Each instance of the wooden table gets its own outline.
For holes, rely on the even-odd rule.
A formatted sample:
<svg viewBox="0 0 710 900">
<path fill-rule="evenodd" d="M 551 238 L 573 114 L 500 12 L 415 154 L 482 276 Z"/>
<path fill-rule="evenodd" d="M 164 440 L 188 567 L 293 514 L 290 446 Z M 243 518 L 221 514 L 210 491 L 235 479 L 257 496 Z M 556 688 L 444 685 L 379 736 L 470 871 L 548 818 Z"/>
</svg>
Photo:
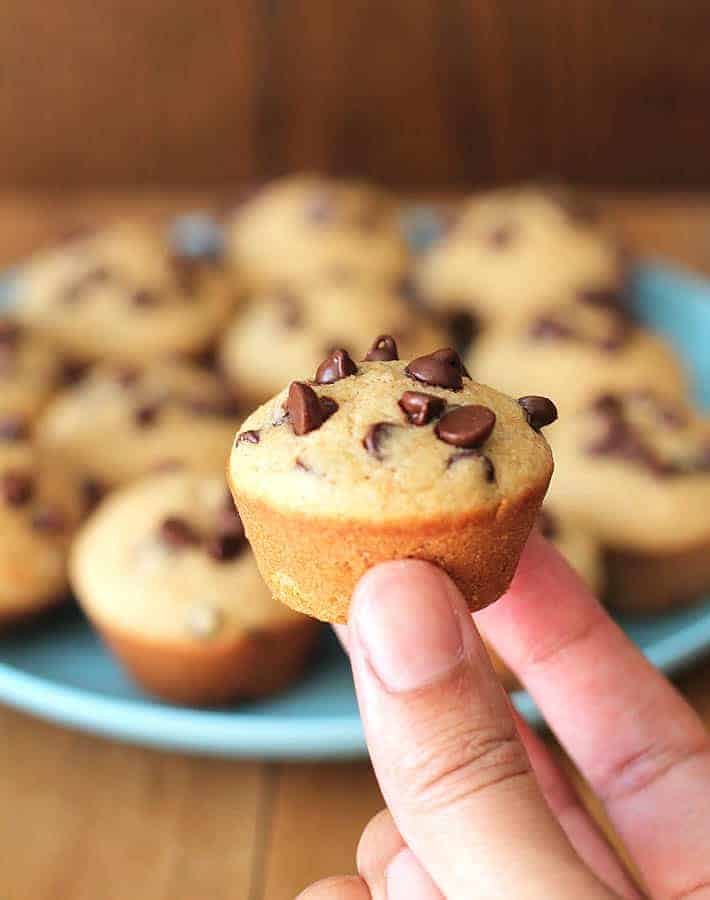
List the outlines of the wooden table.
<svg viewBox="0 0 710 900">
<path fill-rule="evenodd" d="M 355 843 L 364 824 L 381 806 L 381 797 L 367 763 L 321 764 L 279 764 L 191 758 L 124 746 L 54 727 L 0 707 L 0 897 L 10 900 L 283 900 L 292 900 L 307 883 L 327 874 L 353 872 Z M 0 193 L 0 265 L 10 264 L 66 228 L 127 212 L 153 216 L 180 210 L 226 205 L 230 198 L 196 192 L 93 192 L 62 194 Z M 710 273 L 710 197 L 605 194 L 600 199 L 637 248 Z M 680 687 L 710 724 L 710 662 L 682 678 Z"/>
</svg>

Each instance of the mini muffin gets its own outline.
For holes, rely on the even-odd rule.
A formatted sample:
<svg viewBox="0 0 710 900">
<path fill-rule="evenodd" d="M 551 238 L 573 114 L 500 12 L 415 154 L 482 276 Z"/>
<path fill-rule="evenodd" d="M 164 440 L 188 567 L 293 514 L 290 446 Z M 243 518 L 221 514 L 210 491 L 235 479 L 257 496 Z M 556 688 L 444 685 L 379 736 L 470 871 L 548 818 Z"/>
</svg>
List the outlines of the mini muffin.
<svg viewBox="0 0 710 900">
<path fill-rule="evenodd" d="M 301 674 L 318 635 L 317 624 L 275 602 L 260 577 L 222 474 L 171 472 L 151 476 L 111 495 L 82 529 L 72 553 L 71 579 L 81 606 L 126 670 L 147 691 L 175 704 L 223 704 L 242 698 L 264 697 L 287 687 Z"/>
<path fill-rule="evenodd" d="M 0 627 L 30 618 L 51 606 L 65 599 L 68 585 L 66 567 L 70 542 L 79 523 L 83 510 L 78 488 L 65 475 L 44 464 L 28 444 L 19 442 L 4 443 L 0 444 Z"/>
<path fill-rule="evenodd" d="M 490 603 L 506 590 L 552 474 L 552 456 L 539 429 L 556 418 L 553 403 L 541 397 L 525 397 L 518 402 L 471 380 L 454 350 L 444 349 L 405 363 L 398 360 L 394 340 L 380 337 L 363 362 L 355 363 L 343 349 L 335 351 L 321 363 L 312 382 L 294 382 L 247 418 L 233 448 L 230 466 L 231 486 L 263 576 L 277 598 L 299 610 L 328 621 L 346 622 L 351 592 L 366 569 L 384 560 L 414 557 L 428 560 L 444 568 L 459 586 L 472 610 Z"/>
<path fill-rule="evenodd" d="M 401 236 L 395 204 L 387 194 L 364 182 L 335 180 L 321 177 L 300 175 L 276 180 L 261 190 L 237 210 L 228 226 L 227 242 L 230 259 L 254 290 L 287 284 L 301 285 L 326 272 L 354 273 L 375 282 L 397 280 L 407 267 L 406 244 Z"/>
<path fill-rule="evenodd" d="M 608 303 L 608 298 L 590 297 L 586 300 L 569 303 L 547 309 L 522 328 L 504 333 L 494 331 L 480 337 L 466 363 L 475 376 L 509 393 L 515 394 L 521 389 L 552 396 L 562 416 L 577 410 L 592 398 L 608 390 L 628 390 L 653 384 L 663 393 L 680 398 L 687 396 L 687 380 L 681 361 L 665 341 L 636 326 L 619 308 Z"/>
<path fill-rule="evenodd" d="M 475 321 L 479 328 L 496 327 L 501 328 L 520 327 L 559 298 L 585 293 L 617 289 L 625 269 L 618 241 L 599 225 L 590 210 L 570 194 L 560 191 L 529 186 L 494 191 L 473 197 L 465 204 L 444 237 L 419 259 L 417 285 L 423 299 L 434 309 L 458 320 L 466 317 Z"/>
<path fill-rule="evenodd" d="M 234 430 L 240 421 L 233 400 L 220 380 L 210 373 L 186 363 L 166 363 L 144 369 L 99 366 L 76 385 L 65 390 L 52 402 L 37 427 L 37 440 L 41 448 L 67 470 L 77 473 L 90 490 L 117 486 L 152 470 L 178 466 L 208 469 L 221 468 L 228 456 Z"/>
<path fill-rule="evenodd" d="M 55 351 L 44 341 L 31 333 L 10 318 L 0 316 L 0 440 L 3 433 L 12 433 L 19 437 L 26 435 L 60 379 L 62 367 Z"/>
<path fill-rule="evenodd" d="M 444 332 L 422 313 L 417 313 L 391 287 L 373 285 L 359 277 L 339 278 L 328 275 L 302 289 L 283 289 L 256 296 L 244 311 L 236 316 L 222 343 L 219 356 L 221 367 L 242 402 L 252 408 L 270 397 L 289 381 L 315 369 L 325 354 L 338 347 L 346 348 L 355 358 L 363 355 L 371 343 L 373 334 L 386 333 L 395 337 L 403 352 L 415 356 L 447 341 Z"/>
<path fill-rule="evenodd" d="M 576 414 L 562 419 L 551 434 L 558 465 L 551 493 L 555 507 L 594 531 L 608 551 L 609 600 L 618 608 L 634 611 L 656 611 L 695 600 L 710 587 L 710 423 L 678 400 L 674 401 L 651 389 L 603 394 Z"/>
<path fill-rule="evenodd" d="M 220 259 L 209 253 L 201 256 L 181 254 L 158 228 L 123 222 L 39 254 L 23 270 L 19 285 L 20 299 L 16 314 L 36 331 L 46 336 L 70 357 L 80 361 L 104 360 L 141 365 L 159 358 L 199 355 L 211 344 L 233 310 L 238 296 L 234 275 L 225 271 Z"/>
</svg>

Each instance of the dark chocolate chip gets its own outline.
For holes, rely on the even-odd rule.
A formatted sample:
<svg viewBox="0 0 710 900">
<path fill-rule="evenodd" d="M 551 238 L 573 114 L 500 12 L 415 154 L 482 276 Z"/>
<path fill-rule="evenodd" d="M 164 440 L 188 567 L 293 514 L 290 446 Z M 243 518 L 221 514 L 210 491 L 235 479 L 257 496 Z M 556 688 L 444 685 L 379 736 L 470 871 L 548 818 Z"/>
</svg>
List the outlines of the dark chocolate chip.
<svg viewBox="0 0 710 900">
<path fill-rule="evenodd" d="M 536 431 L 540 431 L 540 429 L 553 423 L 558 417 L 556 406 L 552 401 L 544 397 L 532 395 L 519 398 L 517 401 L 524 411 L 529 425 Z"/>
<path fill-rule="evenodd" d="M 365 356 L 365 361 L 394 361 L 399 359 L 397 346 L 393 336 L 383 334 L 378 336 L 375 340 Z"/>
<path fill-rule="evenodd" d="M 465 373 L 465 369 L 457 352 L 449 347 L 415 359 L 410 362 L 405 369 L 405 373 L 410 377 L 423 383 L 456 391 L 462 389 L 462 377 Z"/>
<path fill-rule="evenodd" d="M 294 381 L 290 385 L 286 407 L 293 430 L 298 435 L 303 435 L 319 428 L 326 421 L 318 396 L 308 384 L 302 382 Z"/>
<path fill-rule="evenodd" d="M 460 352 L 465 352 L 470 346 L 481 330 L 481 324 L 477 317 L 472 313 L 468 311 L 461 311 L 451 314 L 448 318 L 446 325 L 450 333 L 456 349 Z"/>
<path fill-rule="evenodd" d="M 552 514 L 547 509 L 541 509 L 538 514 L 537 521 L 538 527 L 542 535 L 548 539 L 553 539 L 558 536 L 559 532 L 558 522 Z"/>
<path fill-rule="evenodd" d="M 151 404 L 146 404 L 139 407 L 134 411 L 134 420 L 136 425 L 143 428 L 152 426 L 157 420 L 159 412 L 159 405 L 155 403 Z"/>
<path fill-rule="evenodd" d="M 302 324 L 303 318 L 301 305 L 297 297 L 293 294 L 289 292 L 283 291 L 275 296 L 274 301 L 279 310 L 281 320 L 285 327 L 290 329 L 295 328 Z"/>
<path fill-rule="evenodd" d="M 34 493 L 34 484 L 32 478 L 28 475 L 19 471 L 12 470 L 4 472 L 0 478 L 0 493 L 6 503 L 12 506 L 22 506 L 30 501 Z"/>
<path fill-rule="evenodd" d="M 8 416 L 0 419 L 0 441 L 21 441 L 29 438 L 29 428 L 27 423 L 21 416 Z"/>
<path fill-rule="evenodd" d="M 593 306 L 610 309 L 616 311 L 625 311 L 625 306 L 622 293 L 618 287 L 614 286 L 612 287 L 596 288 L 579 290 L 577 297 L 580 302 Z"/>
<path fill-rule="evenodd" d="M 5 319 L 0 319 L 0 345 L 4 346 L 13 346 L 20 340 L 21 330 L 18 324 Z"/>
<path fill-rule="evenodd" d="M 383 460 L 382 451 L 384 443 L 390 435 L 392 430 L 397 426 L 392 423 L 386 422 L 379 422 L 370 426 L 367 431 L 363 440 L 363 445 L 369 454 L 379 460 Z"/>
<path fill-rule="evenodd" d="M 316 372 L 315 381 L 318 384 L 330 384 L 357 373 L 357 367 L 346 350 L 342 349 L 337 349 L 332 351 L 328 357 L 320 364 Z"/>
<path fill-rule="evenodd" d="M 165 543 L 174 548 L 181 548 L 199 543 L 199 536 L 189 523 L 181 517 L 175 516 L 169 516 L 164 519 L 160 526 L 160 537 Z"/>
<path fill-rule="evenodd" d="M 146 288 L 134 291 L 131 296 L 131 300 L 134 305 L 140 308 L 148 308 L 157 305 L 159 298 L 157 292 Z"/>
<path fill-rule="evenodd" d="M 217 562 L 228 562 L 238 557 L 247 545 L 244 539 L 232 534 L 219 534 L 214 536 L 207 542 L 206 549 L 209 555 Z"/>
<path fill-rule="evenodd" d="M 44 507 L 35 511 L 32 516 L 31 523 L 33 529 L 42 533 L 55 534 L 61 533 L 66 528 L 66 521 L 64 516 L 60 510 L 52 507 Z"/>
<path fill-rule="evenodd" d="M 238 434 L 236 439 L 236 443 L 246 442 L 247 443 L 258 444 L 260 440 L 260 432 L 257 430 L 248 430 Z"/>
<path fill-rule="evenodd" d="M 63 384 L 69 386 L 77 384 L 87 373 L 89 369 L 89 364 L 66 360 L 62 365 L 61 374 L 61 380 Z"/>
<path fill-rule="evenodd" d="M 80 485 L 80 490 L 87 510 L 93 510 L 99 503 L 105 494 L 105 487 L 98 481 L 91 478 L 84 478 Z"/>
<path fill-rule="evenodd" d="M 499 225 L 488 232 L 485 236 L 485 241 L 492 249 L 499 250 L 505 249 L 512 243 L 515 236 L 516 230 L 513 225 L 508 223 Z"/>
<path fill-rule="evenodd" d="M 337 403 L 333 398 L 323 396 L 319 398 L 320 400 L 321 411 L 323 415 L 324 421 L 331 417 L 339 408 Z"/>
<path fill-rule="evenodd" d="M 217 530 L 218 535 L 228 535 L 237 538 L 241 540 L 245 540 L 245 533 L 242 521 L 232 501 L 231 508 L 224 508 L 219 512 Z"/>
<path fill-rule="evenodd" d="M 445 414 L 439 421 L 435 429 L 438 438 L 448 444 L 459 447 L 472 448 L 481 446 L 488 438 L 492 432 L 496 421 L 495 413 L 486 406 L 477 404 L 462 406 Z"/>
<path fill-rule="evenodd" d="M 441 415 L 446 406 L 445 400 L 434 395 L 413 391 L 405 391 L 399 401 L 399 405 L 407 417 L 409 422 L 417 426 L 422 426 Z"/>
</svg>

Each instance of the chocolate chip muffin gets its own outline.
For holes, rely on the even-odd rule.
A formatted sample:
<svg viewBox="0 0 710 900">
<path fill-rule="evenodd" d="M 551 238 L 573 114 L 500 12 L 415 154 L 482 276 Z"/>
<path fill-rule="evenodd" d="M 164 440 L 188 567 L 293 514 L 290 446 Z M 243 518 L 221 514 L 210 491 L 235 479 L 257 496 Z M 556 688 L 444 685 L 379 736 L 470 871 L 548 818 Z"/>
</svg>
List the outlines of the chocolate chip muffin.
<svg viewBox="0 0 710 900">
<path fill-rule="evenodd" d="M 322 177 L 301 175 L 284 178 L 270 183 L 237 209 L 227 226 L 227 242 L 230 258 L 255 291 L 285 284 L 301 285 L 326 272 L 357 274 L 374 282 L 395 280 L 405 271 L 407 264 L 406 246 L 400 233 L 396 206 L 388 195 L 365 182 L 336 180 Z"/>
<path fill-rule="evenodd" d="M 104 360 L 143 365 L 158 358 L 199 355 L 210 345 L 230 315 L 240 294 L 233 274 L 226 271 L 220 259 L 211 254 L 199 256 L 181 254 L 158 228 L 124 222 L 66 243 L 31 259 L 21 274 L 17 315 L 37 332 L 43 334 L 74 360 Z"/>
<path fill-rule="evenodd" d="M 125 668 L 145 690 L 171 702 L 189 704 L 222 704 L 241 698 L 264 697 L 288 686 L 302 672 L 319 631 L 316 623 L 276 603 L 260 577 L 222 475 L 175 472 L 151 476 L 112 495 L 85 525 L 72 552 L 71 580 L 81 606 Z"/>
<path fill-rule="evenodd" d="M 59 380 L 62 368 L 58 355 L 47 343 L 31 333 L 9 317 L 0 316 L 0 440 L 25 437 Z"/>
<path fill-rule="evenodd" d="M 328 275 L 318 279 L 306 288 L 273 290 L 253 298 L 244 311 L 237 315 L 222 342 L 219 355 L 220 365 L 243 404 L 251 408 L 265 401 L 291 380 L 314 370 L 325 354 L 338 347 L 344 348 L 355 358 L 362 357 L 371 342 L 373 334 L 386 333 L 394 335 L 403 353 L 414 356 L 446 343 L 445 333 L 422 313 L 416 313 L 398 293 L 383 285 L 374 285 L 359 276 L 343 277 Z"/>
<path fill-rule="evenodd" d="M 593 531 L 607 548 L 610 601 L 620 609 L 654 611 L 697 599 L 710 585 L 710 423 L 681 402 L 671 400 L 652 389 L 603 394 L 573 416 L 562 418 L 551 434 L 558 465 L 551 493 L 555 506 Z"/>
<path fill-rule="evenodd" d="M 562 417 L 577 410 L 592 398 L 608 390 L 620 389 L 625 390 L 652 384 L 671 397 L 684 398 L 687 394 L 687 379 L 681 362 L 666 342 L 635 325 L 615 303 L 613 296 L 590 295 L 579 300 L 548 308 L 523 327 L 503 333 L 495 331 L 481 337 L 467 359 L 467 364 L 476 377 L 513 395 L 522 389 L 553 397 Z"/>
<path fill-rule="evenodd" d="M 221 468 L 228 456 L 234 431 L 240 420 L 232 398 L 222 383 L 214 375 L 186 363 L 164 363 L 144 369 L 106 366 L 94 369 L 82 381 L 59 394 L 49 406 L 37 427 L 38 445 L 59 464 L 80 477 L 90 493 L 119 485 L 155 469 L 182 466 L 207 469 Z"/>
<path fill-rule="evenodd" d="M 69 545 L 82 515 L 82 505 L 78 488 L 65 475 L 48 466 L 26 442 L 0 443 L 0 626 L 5 626 L 31 617 L 64 599 L 67 591 L 66 565 Z"/>
<path fill-rule="evenodd" d="M 328 621 L 346 622 L 351 592 L 364 570 L 381 561 L 411 557 L 429 560 L 445 568 L 457 583 L 473 610 L 487 605 L 506 589 L 552 474 L 552 456 L 540 429 L 557 416 L 553 404 L 544 398 L 526 397 L 516 401 L 471 380 L 453 349 L 439 350 L 406 363 L 398 360 L 394 339 L 381 336 L 362 361 L 356 362 L 343 350 L 334 351 L 319 365 L 312 382 L 296 381 L 251 415 L 236 438 L 230 464 L 231 487 L 263 575 L 276 597 L 299 610 Z"/>
<path fill-rule="evenodd" d="M 564 191 L 529 186 L 495 191 L 472 197 L 461 209 L 442 239 L 420 258 L 417 271 L 417 286 L 422 297 L 435 310 L 445 313 L 460 325 L 463 319 L 473 320 L 479 328 L 510 328 L 525 324 L 560 298 L 585 293 L 616 289 L 623 278 L 626 266 L 618 241 L 599 225 L 592 211 L 572 195 Z"/>
</svg>

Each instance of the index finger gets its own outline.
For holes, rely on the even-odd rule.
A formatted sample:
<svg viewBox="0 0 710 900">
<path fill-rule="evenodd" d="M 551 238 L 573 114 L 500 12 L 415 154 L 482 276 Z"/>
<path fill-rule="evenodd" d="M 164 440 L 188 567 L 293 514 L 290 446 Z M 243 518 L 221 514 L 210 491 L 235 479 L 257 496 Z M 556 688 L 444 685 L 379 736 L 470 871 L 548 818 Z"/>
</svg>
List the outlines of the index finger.
<svg viewBox="0 0 710 900">
<path fill-rule="evenodd" d="M 685 897 L 705 885 L 710 892 L 710 822 L 706 799 L 710 784 L 710 745 L 703 723 L 667 680 L 653 668 L 550 544 L 538 535 L 531 536 L 512 584 L 504 598 L 476 616 L 479 626 L 532 695 L 550 725 L 606 807 L 612 823 L 632 855 L 653 895 Z"/>
</svg>

